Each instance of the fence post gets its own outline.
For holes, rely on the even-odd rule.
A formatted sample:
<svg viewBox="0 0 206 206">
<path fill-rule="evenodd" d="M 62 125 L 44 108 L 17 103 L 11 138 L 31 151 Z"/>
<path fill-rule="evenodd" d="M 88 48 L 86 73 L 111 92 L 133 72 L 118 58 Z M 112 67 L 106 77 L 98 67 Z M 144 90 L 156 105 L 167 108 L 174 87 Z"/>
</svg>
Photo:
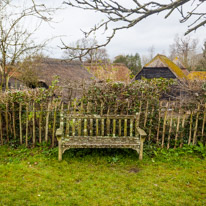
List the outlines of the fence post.
<svg viewBox="0 0 206 206">
<path fill-rule="evenodd" d="M 54 113 L 53 126 L 52 140 L 52 147 L 54 147 L 55 135 L 56 128 L 56 124 L 57 110 L 57 103 L 55 103 L 54 106 Z"/>
<path fill-rule="evenodd" d="M 2 121 L 1 108 L 0 109 L 0 133 L 1 145 L 3 145 L 3 136 L 2 125 Z"/>
<path fill-rule="evenodd" d="M 32 107 L 33 105 L 33 110 L 32 108 L 33 112 L 32 118 L 33 126 L 33 146 L 35 146 L 36 142 L 36 130 L 35 132 L 36 128 L 35 121 L 35 115 L 36 117 L 35 112 L 35 103 L 34 101 Z"/>
<path fill-rule="evenodd" d="M 148 139 L 150 142 L 151 138 L 152 124 L 154 113 L 154 105 L 152 105 L 152 109 L 150 117 L 149 128 L 149 132 Z"/>
<path fill-rule="evenodd" d="M 203 119 L 202 130 L 201 134 L 202 132 L 201 140 L 202 144 L 204 140 L 204 131 L 205 127 L 206 115 L 206 103 L 204 107 L 204 111 L 203 114 L 204 112 Z"/>
<path fill-rule="evenodd" d="M 13 101 L 12 103 L 12 113 L 13 127 L 13 133 L 15 141 L 16 139 L 16 134 L 15 121 L 15 107 L 14 109 L 15 106 Z"/>
<path fill-rule="evenodd" d="M 193 118 L 193 111 L 191 111 L 190 120 L 190 129 L 189 134 L 188 145 L 192 144 L 191 143 L 192 136 L 192 132 Z"/>
<path fill-rule="evenodd" d="M 48 102 L 48 105 L 46 115 L 46 119 L 45 132 L 45 141 L 48 142 L 48 136 L 49 124 L 49 120 L 50 110 L 51 102 Z"/>
<path fill-rule="evenodd" d="M 29 111 L 28 107 L 29 107 L 28 103 L 26 103 L 26 138 L 25 136 L 26 140 L 26 146 L 28 146 L 28 127 L 29 123 L 28 114 L 28 109 Z"/>
<path fill-rule="evenodd" d="M 174 108 L 172 105 L 172 110 L 171 114 L 170 119 L 169 131 L 168 138 L 167 149 L 171 148 L 170 147 L 170 141 L 172 129 L 173 123 L 173 114 L 174 110 L 173 112 Z"/>
<path fill-rule="evenodd" d="M 7 139 L 7 143 L 9 143 L 9 130 L 8 117 L 8 102 L 6 102 L 6 111 L 5 115 L 6 127 L 6 133 Z"/>
<path fill-rule="evenodd" d="M 20 134 L 20 144 L 23 144 L 23 140 L 22 131 L 22 104 L 20 101 L 19 106 L 19 126 L 20 132 L 19 130 Z"/>
<path fill-rule="evenodd" d="M 193 145 L 197 143 L 197 133 L 198 123 L 199 117 L 200 111 L 199 113 L 200 108 L 200 104 L 198 104 L 197 112 L 196 116 L 195 127 L 193 137 Z"/>
<path fill-rule="evenodd" d="M 177 144 L 178 137 L 179 133 L 180 119 L 181 113 L 181 109 L 179 108 L 178 114 L 177 125 L 176 129 L 175 142 L 174 148 L 176 148 Z"/>
<path fill-rule="evenodd" d="M 158 125 L 157 130 L 156 143 L 158 144 L 159 143 L 159 139 L 160 127 L 161 116 L 161 112 L 162 102 L 160 102 L 159 106 L 158 119 Z"/>
<path fill-rule="evenodd" d="M 39 122 L 39 142 L 41 145 L 42 141 L 42 121 L 43 109 L 43 105 L 44 104 L 40 103 L 40 109 Z"/>
<path fill-rule="evenodd" d="M 181 130 L 182 128 L 181 135 L 181 139 L 180 148 L 182 148 L 183 144 L 183 140 L 184 136 L 183 138 L 184 134 L 184 129 L 185 125 L 186 113 L 184 113 L 182 122 L 182 126 Z"/>
<path fill-rule="evenodd" d="M 145 116 L 144 123 L 144 127 L 146 127 L 147 120 L 148 114 L 148 110 L 149 102 L 147 101 L 146 105 Z"/>
<path fill-rule="evenodd" d="M 163 130 L 162 139 L 162 143 L 161 147 L 163 148 L 164 147 L 165 133 L 166 127 L 167 113 L 168 108 L 168 104 L 167 102 L 165 109 L 164 119 L 163 126 Z"/>
</svg>

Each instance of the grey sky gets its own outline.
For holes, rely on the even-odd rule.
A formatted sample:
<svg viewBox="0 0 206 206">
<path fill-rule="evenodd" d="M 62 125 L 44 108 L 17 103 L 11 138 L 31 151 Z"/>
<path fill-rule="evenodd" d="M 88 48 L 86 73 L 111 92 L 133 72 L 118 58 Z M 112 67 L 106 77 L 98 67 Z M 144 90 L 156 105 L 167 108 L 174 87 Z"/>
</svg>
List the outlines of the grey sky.
<svg viewBox="0 0 206 206">
<path fill-rule="evenodd" d="M 182 24 L 179 23 L 180 16 L 176 11 L 167 19 L 163 19 L 166 13 L 162 13 L 158 15 L 155 15 L 144 20 L 132 28 L 125 30 L 119 31 L 116 35 L 112 41 L 106 48 L 110 57 L 113 58 L 120 54 L 133 54 L 137 52 L 141 55 L 148 55 L 148 49 L 153 45 L 155 49 L 155 53 L 163 53 L 168 54 L 169 46 L 173 41 L 176 33 L 182 36 L 187 29 L 188 23 Z M 49 56 L 58 58 L 62 56 L 62 50 L 57 46 L 62 46 L 60 39 L 61 39 L 68 44 L 77 40 L 83 37 L 83 35 L 80 29 L 87 31 L 100 21 L 105 18 L 105 16 L 96 12 L 90 11 L 90 12 L 77 9 L 66 6 L 65 10 L 58 11 L 54 18 L 58 23 L 54 23 L 50 26 L 46 24 L 43 24 L 40 30 L 36 35 L 37 39 L 42 39 L 46 37 L 59 36 L 62 38 L 58 37 L 50 43 Z M 191 38 L 199 38 L 199 52 L 203 42 L 206 38 L 206 28 L 202 27 L 194 33 L 189 34 Z M 97 32 L 95 37 L 99 42 L 103 42 L 105 40 L 106 34 L 99 33 Z"/>
</svg>

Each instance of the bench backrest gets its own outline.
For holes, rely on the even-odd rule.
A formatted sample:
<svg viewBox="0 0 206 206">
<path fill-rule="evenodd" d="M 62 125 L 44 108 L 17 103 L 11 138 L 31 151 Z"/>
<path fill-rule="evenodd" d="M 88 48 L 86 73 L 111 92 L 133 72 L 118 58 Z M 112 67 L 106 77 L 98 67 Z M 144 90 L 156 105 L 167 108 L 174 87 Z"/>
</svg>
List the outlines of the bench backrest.
<svg viewBox="0 0 206 206">
<path fill-rule="evenodd" d="M 114 137 L 118 136 L 125 137 L 138 137 L 139 135 L 137 129 L 139 126 L 139 114 L 133 115 L 101 115 L 103 116 L 97 115 L 84 115 L 70 114 L 68 115 L 61 115 L 60 126 L 63 132 L 65 138 L 67 137 L 82 136 L 80 137 L 93 136 L 110 136 Z"/>
</svg>

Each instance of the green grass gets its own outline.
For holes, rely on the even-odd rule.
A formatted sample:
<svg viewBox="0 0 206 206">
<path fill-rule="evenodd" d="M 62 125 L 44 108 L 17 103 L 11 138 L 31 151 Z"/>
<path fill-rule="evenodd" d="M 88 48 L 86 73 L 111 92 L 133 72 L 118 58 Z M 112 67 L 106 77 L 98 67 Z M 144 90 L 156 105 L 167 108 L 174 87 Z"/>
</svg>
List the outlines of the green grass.
<svg viewBox="0 0 206 206">
<path fill-rule="evenodd" d="M 202 159 L 196 155 L 171 155 L 166 157 L 162 155 L 152 158 L 150 158 L 145 155 L 144 160 L 140 162 L 135 151 L 129 150 L 74 150 L 66 151 L 61 162 L 57 162 L 57 149 L 50 150 L 44 147 L 32 149 L 27 149 L 23 148 L 13 149 L 10 147 L 4 146 L 0 148 L 0 205 L 35 206 L 65 205 L 68 206 L 82 205 L 80 206 L 100 205 L 104 206 L 115 205 L 144 205 L 148 206 L 158 205 L 165 206 L 169 205 L 192 206 L 199 205 L 201 206 L 206 205 L 206 159 Z"/>
</svg>

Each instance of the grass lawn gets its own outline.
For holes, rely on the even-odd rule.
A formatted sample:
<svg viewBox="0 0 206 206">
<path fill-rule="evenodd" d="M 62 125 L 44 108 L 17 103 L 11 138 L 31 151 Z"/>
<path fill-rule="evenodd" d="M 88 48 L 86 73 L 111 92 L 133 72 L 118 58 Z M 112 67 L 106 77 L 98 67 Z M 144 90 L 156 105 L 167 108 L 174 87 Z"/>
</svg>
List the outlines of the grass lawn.
<svg viewBox="0 0 206 206">
<path fill-rule="evenodd" d="M 14 149 L 3 145 L 0 149 L 0 205 L 35 206 L 44 206 L 56 205 L 73 206 L 78 205 L 82 206 L 99 205 L 106 206 L 113 205 L 132 205 L 136 206 L 141 205 L 149 206 L 158 205 L 165 206 L 169 205 L 192 206 L 198 205 L 202 206 L 206 205 L 206 159 L 202 159 L 196 155 L 191 156 L 185 155 L 172 156 L 165 158 L 163 156 L 153 158 L 144 156 L 144 160 L 140 162 L 135 151 L 129 150 L 80 150 L 74 150 L 66 151 L 61 162 L 57 162 L 57 149 L 48 149 L 44 147 L 29 149 L 22 148 Z"/>
</svg>

